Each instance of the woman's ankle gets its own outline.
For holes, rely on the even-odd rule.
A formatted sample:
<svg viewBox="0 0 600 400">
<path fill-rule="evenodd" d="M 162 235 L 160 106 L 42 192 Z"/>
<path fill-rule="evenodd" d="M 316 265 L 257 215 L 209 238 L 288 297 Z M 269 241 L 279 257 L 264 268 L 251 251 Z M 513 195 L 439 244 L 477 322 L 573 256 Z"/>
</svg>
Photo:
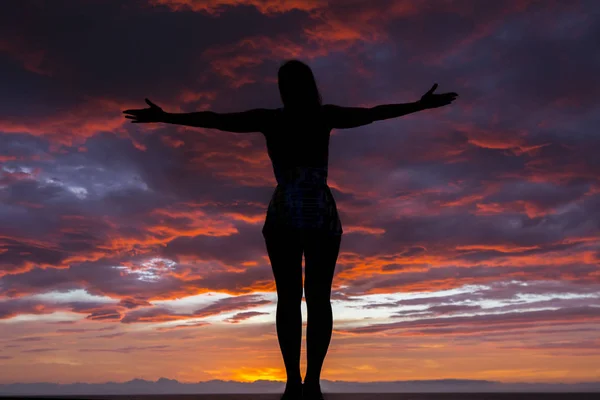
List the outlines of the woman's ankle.
<svg viewBox="0 0 600 400">
<path fill-rule="evenodd" d="M 320 387 L 320 379 L 309 378 L 305 378 L 304 383 L 305 386 L 310 387 Z"/>
<path fill-rule="evenodd" d="M 300 377 L 296 378 L 292 378 L 290 379 L 288 378 L 286 382 L 286 386 L 297 386 L 302 384 L 302 378 Z"/>
</svg>

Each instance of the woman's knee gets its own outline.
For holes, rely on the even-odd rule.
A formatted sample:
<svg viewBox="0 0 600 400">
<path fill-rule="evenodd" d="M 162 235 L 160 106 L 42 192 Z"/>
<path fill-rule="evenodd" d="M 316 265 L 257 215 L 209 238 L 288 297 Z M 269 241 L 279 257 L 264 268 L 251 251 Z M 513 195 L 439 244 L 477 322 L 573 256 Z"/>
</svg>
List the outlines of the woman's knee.
<svg viewBox="0 0 600 400">
<path fill-rule="evenodd" d="M 307 307 L 307 311 L 313 314 L 318 313 L 316 314 L 332 312 L 332 305 L 330 299 L 319 298 L 317 299 L 313 298 L 312 301 L 306 300 Z"/>
<path fill-rule="evenodd" d="M 293 287 L 280 288 L 277 293 L 277 300 L 278 304 L 291 305 L 296 305 L 300 306 L 302 299 L 303 293 L 302 286 L 301 282 Z"/>
<path fill-rule="evenodd" d="M 331 306 L 331 287 L 325 287 L 321 285 L 305 287 L 305 292 L 307 308 L 310 307 L 320 308 L 323 307 Z"/>
</svg>

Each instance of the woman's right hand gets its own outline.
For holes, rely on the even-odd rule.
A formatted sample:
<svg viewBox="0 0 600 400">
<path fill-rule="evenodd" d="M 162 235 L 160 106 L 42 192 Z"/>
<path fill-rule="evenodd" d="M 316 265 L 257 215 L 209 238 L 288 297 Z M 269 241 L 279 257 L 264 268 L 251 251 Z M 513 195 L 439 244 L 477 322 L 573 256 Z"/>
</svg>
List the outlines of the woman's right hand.
<svg viewBox="0 0 600 400">
<path fill-rule="evenodd" d="M 151 107 L 142 109 L 131 109 L 123 111 L 124 114 L 129 114 L 124 117 L 130 119 L 132 123 L 146 123 L 161 122 L 165 122 L 166 117 L 166 113 L 159 107 L 146 98 L 145 101 Z"/>
<path fill-rule="evenodd" d="M 433 93 L 439 85 L 436 82 L 429 91 L 422 96 L 418 103 L 422 105 L 425 109 L 441 107 L 450 104 L 458 97 L 457 93 L 453 92 L 438 94 Z"/>
</svg>

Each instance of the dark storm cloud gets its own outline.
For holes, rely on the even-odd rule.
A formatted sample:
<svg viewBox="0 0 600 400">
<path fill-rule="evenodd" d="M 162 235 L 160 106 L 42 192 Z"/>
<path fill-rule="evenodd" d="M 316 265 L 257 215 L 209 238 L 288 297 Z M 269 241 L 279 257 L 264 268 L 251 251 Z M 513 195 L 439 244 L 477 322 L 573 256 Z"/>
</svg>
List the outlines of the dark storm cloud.
<svg viewBox="0 0 600 400">
<path fill-rule="evenodd" d="M 235 314 L 235 315 L 227 320 L 228 321 L 232 323 L 238 323 L 238 322 L 246 320 L 255 316 L 262 315 L 269 315 L 269 313 L 259 312 L 250 311 L 248 312 L 243 312 Z"/>
<path fill-rule="evenodd" d="M 247 295 L 243 296 L 240 296 L 223 299 L 211 305 L 201 309 L 196 310 L 193 314 L 201 317 L 208 316 L 234 310 L 254 307 L 267 304 L 271 304 L 271 301 L 263 299 L 258 295 Z"/>
<path fill-rule="evenodd" d="M 134 309 L 140 307 L 150 306 L 152 304 L 147 301 L 143 299 L 129 298 L 122 298 L 119 303 L 119 305 L 123 306 L 129 309 Z"/>
</svg>

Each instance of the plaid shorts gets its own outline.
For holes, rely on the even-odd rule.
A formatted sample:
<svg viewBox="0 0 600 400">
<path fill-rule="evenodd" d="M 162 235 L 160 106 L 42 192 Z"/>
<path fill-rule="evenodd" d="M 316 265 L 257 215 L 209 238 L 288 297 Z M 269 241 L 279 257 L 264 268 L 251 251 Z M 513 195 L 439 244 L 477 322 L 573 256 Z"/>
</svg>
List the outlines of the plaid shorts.
<svg viewBox="0 0 600 400">
<path fill-rule="evenodd" d="M 279 183 L 275 189 L 268 207 L 265 223 L 262 230 L 263 235 L 292 230 L 317 231 L 340 236 L 343 232 L 341 221 L 338 214 L 335 200 L 331 191 L 326 182 L 327 168 L 298 167 L 284 171 L 276 171 L 276 177 Z"/>
</svg>

